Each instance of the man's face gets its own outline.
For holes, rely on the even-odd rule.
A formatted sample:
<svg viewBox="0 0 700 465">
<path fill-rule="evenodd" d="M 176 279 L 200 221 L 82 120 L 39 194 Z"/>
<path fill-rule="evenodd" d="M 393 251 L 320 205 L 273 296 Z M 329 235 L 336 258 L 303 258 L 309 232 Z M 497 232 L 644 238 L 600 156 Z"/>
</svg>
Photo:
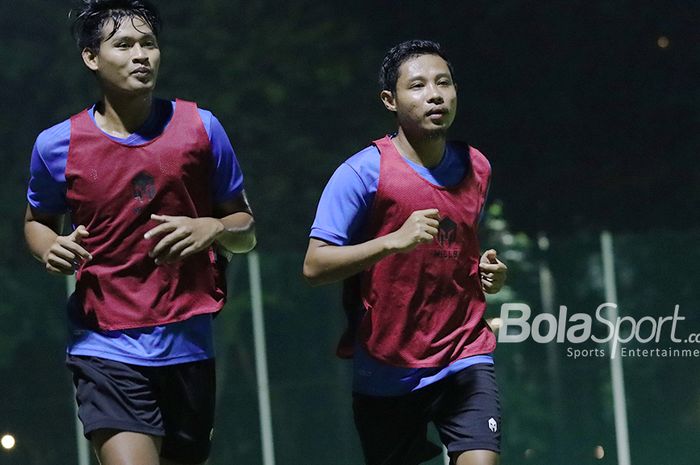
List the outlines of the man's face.
<svg viewBox="0 0 700 465">
<path fill-rule="evenodd" d="M 86 66 L 94 71 L 105 89 L 122 92 L 133 93 L 152 92 L 155 87 L 160 60 L 160 52 L 156 38 L 149 26 L 139 17 L 133 18 L 124 18 L 120 26 L 112 37 L 105 39 L 113 29 L 114 23 L 110 20 L 104 24 L 102 31 L 103 40 L 97 53 L 85 49 L 82 54 Z"/>
<path fill-rule="evenodd" d="M 382 99 L 389 110 L 396 112 L 399 125 L 407 132 L 422 134 L 427 137 L 436 136 L 443 136 L 454 120 L 457 106 L 456 88 L 446 61 L 438 55 L 428 54 L 410 58 L 400 65 L 396 89 L 393 94 L 387 91 L 382 92 Z"/>
</svg>

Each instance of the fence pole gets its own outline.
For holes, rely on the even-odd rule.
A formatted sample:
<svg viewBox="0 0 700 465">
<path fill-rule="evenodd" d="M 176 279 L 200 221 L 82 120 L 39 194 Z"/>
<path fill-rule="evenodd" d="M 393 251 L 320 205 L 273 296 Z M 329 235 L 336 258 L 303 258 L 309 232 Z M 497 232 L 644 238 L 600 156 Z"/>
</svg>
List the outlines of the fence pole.
<svg viewBox="0 0 700 465">
<path fill-rule="evenodd" d="M 262 295 L 262 290 L 259 257 L 255 250 L 247 254 L 248 260 L 252 310 L 257 384 L 258 384 L 258 398 L 262 448 L 264 465 L 275 465 L 273 434 L 271 414 L 266 348 Z"/>
<path fill-rule="evenodd" d="M 616 349 L 615 341 L 611 340 L 609 345 L 611 350 L 610 357 L 611 376 L 615 425 L 618 461 L 618 465 L 631 465 L 629 442 L 623 367 L 621 357 L 616 353 L 611 352 Z M 617 305 L 617 294 L 614 265 L 614 256 L 612 234 L 608 231 L 602 231 L 601 240 L 605 294 L 606 301 L 615 305 L 611 307 L 608 315 L 609 321 L 617 321 L 618 314 Z"/>
</svg>

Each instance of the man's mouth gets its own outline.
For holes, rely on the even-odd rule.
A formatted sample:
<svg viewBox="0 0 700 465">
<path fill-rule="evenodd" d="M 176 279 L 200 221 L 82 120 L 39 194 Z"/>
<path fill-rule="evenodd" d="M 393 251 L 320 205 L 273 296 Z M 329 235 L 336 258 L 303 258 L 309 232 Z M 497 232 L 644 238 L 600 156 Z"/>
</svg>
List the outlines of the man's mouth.
<svg viewBox="0 0 700 465">
<path fill-rule="evenodd" d="M 427 112 L 426 111 L 426 116 L 439 115 L 441 116 L 447 114 L 448 112 L 448 110 L 444 108 L 434 108 L 436 109 L 432 109 Z"/>
</svg>

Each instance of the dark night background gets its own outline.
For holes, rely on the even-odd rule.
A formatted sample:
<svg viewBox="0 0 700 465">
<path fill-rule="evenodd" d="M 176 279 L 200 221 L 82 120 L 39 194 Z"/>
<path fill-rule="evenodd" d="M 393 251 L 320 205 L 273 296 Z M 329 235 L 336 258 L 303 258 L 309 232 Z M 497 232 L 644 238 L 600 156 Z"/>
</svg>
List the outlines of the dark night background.
<svg viewBox="0 0 700 465">
<path fill-rule="evenodd" d="M 285 364 L 271 364 L 285 393 L 272 391 L 282 452 L 305 448 L 290 431 L 315 431 L 314 444 L 339 434 L 348 444 L 320 463 L 356 463 L 358 450 L 347 416 L 348 398 L 321 390 L 340 425 L 322 428 L 324 412 L 312 412 L 313 424 L 288 425 L 304 416 L 284 402 L 308 405 L 309 398 L 293 399 L 316 376 L 321 387 L 330 373 L 343 385 L 346 374 L 331 355 L 341 318 L 335 302 L 337 289 L 308 290 L 298 277 L 316 202 L 326 181 L 340 162 L 394 127 L 378 98 L 377 71 L 386 50 L 403 39 L 428 38 L 442 42 L 451 58 L 459 88 L 459 110 L 451 135 L 479 148 L 491 161 L 494 173 L 490 197 L 502 226 L 484 232 L 485 244 L 499 245 L 505 223 L 509 238 L 501 247 L 514 249 L 512 298 L 539 303 L 536 263 L 547 258 L 560 284 L 557 298 L 587 303 L 580 308 L 590 312 L 603 298 L 588 265 L 599 258 L 595 238 L 602 229 L 612 230 L 629 258 L 621 260 L 621 302 L 627 299 L 640 311 L 668 312 L 668 294 L 689 313 L 697 314 L 697 272 L 691 271 L 698 255 L 700 148 L 700 1 L 417 1 L 291 2 L 202 0 L 158 2 L 166 24 L 161 38 L 162 60 L 157 96 L 192 99 L 213 112 L 225 126 L 241 163 L 259 229 L 258 249 L 272 284 L 265 290 L 268 318 L 285 323 L 305 340 L 289 343 L 313 359 L 308 346 L 318 339 L 322 359 L 309 362 L 308 377 L 286 384 Z M 69 379 L 62 366 L 63 322 L 63 281 L 46 275 L 23 248 L 22 225 L 30 153 L 36 134 L 92 103 L 99 96 L 68 31 L 69 2 L 52 0 L 1 1 L 0 6 L 0 140 L 4 181 L 0 186 L 0 237 L 3 241 L 0 316 L 0 429 L 32 432 L 35 446 L 23 460 L 0 454 L 0 463 L 74 464 L 71 414 Z M 552 417 L 542 413 L 550 404 L 546 388 L 537 383 L 535 360 L 544 356 L 541 346 L 502 349 L 501 381 L 516 383 L 504 389 L 504 406 L 510 409 L 512 434 L 506 434 L 503 463 L 592 463 L 587 444 L 606 443 L 606 464 L 615 456 L 612 423 L 604 362 L 566 362 L 564 389 L 581 408 L 603 408 L 602 416 L 582 419 L 574 403 L 556 415 L 571 429 L 556 447 L 531 431 L 540 428 L 552 437 Z M 700 398 L 696 360 L 634 362 L 628 368 L 633 463 L 694 464 L 699 450 L 695 439 L 700 429 Z M 211 463 L 259 463 L 255 414 L 251 385 L 246 286 L 231 300 L 237 309 L 221 319 L 238 329 L 222 329 L 223 358 L 241 385 L 220 413 L 219 451 Z M 655 423 L 676 455 L 667 462 L 663 442 L 654 444 Z M 553 244 L 549 256 L 535 247 L 537 234 L 547 234 Z M 650 414 L 662 399 L 675 420 Z M 244 265 L 233 264 L 232 281 L 245 283 Z M 244 433 L 229 416 L 251 417 Z M 289 336 L 272 324 L 272 344 Z M 598 374 L 584 382 L 575 376 L 585 372 Z M 649 391 L 640 392 L 635 377 L 647 384 Z M 323 454 L 323 444 L 316 444 L 315 455 Z M 52 444 L 42 453 L 44 440 Z"/>
</svg>

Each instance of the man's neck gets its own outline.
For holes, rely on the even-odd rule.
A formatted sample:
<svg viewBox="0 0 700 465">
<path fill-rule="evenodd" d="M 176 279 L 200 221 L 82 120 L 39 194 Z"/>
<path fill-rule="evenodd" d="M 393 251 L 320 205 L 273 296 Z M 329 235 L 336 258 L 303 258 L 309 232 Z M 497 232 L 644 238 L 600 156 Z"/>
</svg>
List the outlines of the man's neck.
<svg viewBox="0 0 700 465">
<path fill-rule="evenodd" d="M 445 151 L 446 139 L 445 135 L 435 136 L 437 137 L 413 136 L 406 133 L 399 127 L 397 135 L 392 141 L 400 153 L 410 160 L 428 168 L 432 168 L 438 165 L 441 161 Z"/>
<path fill-rule="evenodd" d="M 151 113 L 152 101 L 152 93 L 132 97 L 131 95 L 129 98 L 115 97 L 104 95 L 102 99 L 97 105 L 95 113 L 95 120 L 99 128 L 111 135 L 118 137 L 127 137 L 141 127 L 146 121 Z"/>
</svg>

